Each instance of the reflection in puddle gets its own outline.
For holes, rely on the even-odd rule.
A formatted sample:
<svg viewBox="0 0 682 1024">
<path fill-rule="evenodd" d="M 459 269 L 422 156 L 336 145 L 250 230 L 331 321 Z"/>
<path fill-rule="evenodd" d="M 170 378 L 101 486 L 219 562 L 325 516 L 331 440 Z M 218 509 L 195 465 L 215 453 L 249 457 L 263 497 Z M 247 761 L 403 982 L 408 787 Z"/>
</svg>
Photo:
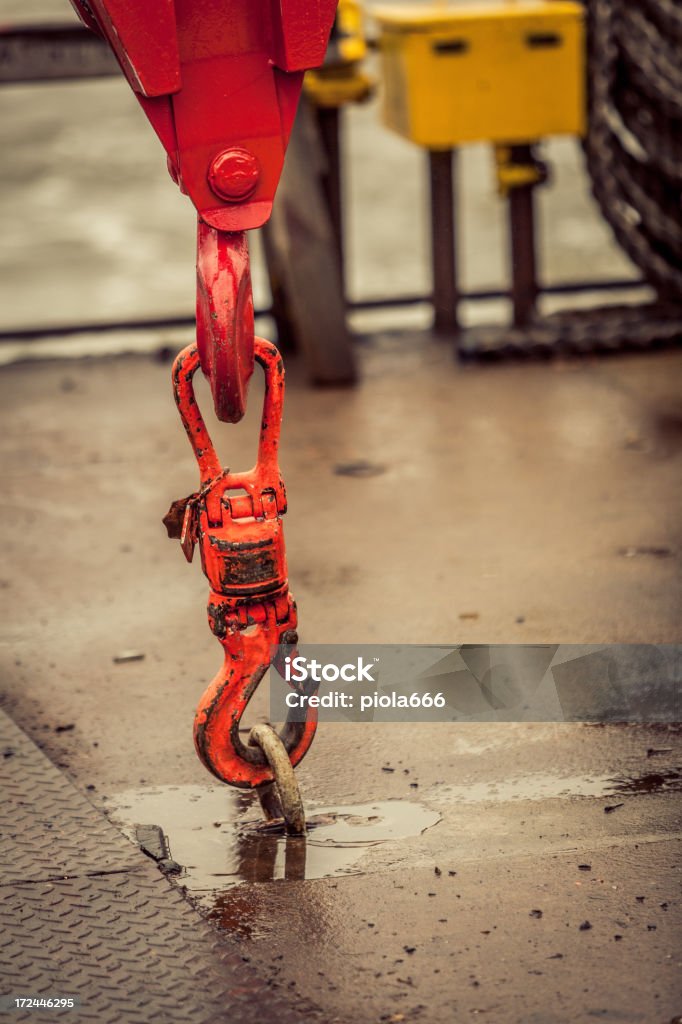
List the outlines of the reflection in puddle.
<svg viewBox="0 0 682 1024">
<path fill-rule="evenodd" d="M 682 791 L 682 769 L 677 768 L 662 772 L 628 776 L 557 776 L 552 774 L 535 773 L 495 782 L 483 782 L 439 787 L 429 795 L 453 803 L 473 804 L 486 802 L 501 803 L 513 801 L 579 797 L 604 797 L 616 794 L 636 794 L 669 791 Z"/>
<path fill-rule="evenodd" d="M 650 793 L 668 791 L 682 791 L 682 770 L 674 769 L 666 772 L 658 773 L 651 772 L 640 775 L 611 780 L 611 792 L 620 793 Z"/>
<path fill-rule="evenodd" d="M 182 786 L 165 786 L 141 790 L 124 791 L 112 798 L 108 813 L 111 819 L 134 841 L 136 826 L 154 824 L 164 832 L 169 844 L 171 857 L 185 868 L 179 882 L 198 897 L 246 882 L 269 882 L 282 879 L 293 881 L 342 875 L 359 871 L 358 863 L 369 847 L 392 840 L 416 836 L 439 821 L 440 815 L 418 804 L 399 801 L 387 801 L 370 804 L 311 809 L 308 817 L 309 831 L 307 838 L 290 838 L 265 826 L 253 796 L 224 787 Z"/>
</svg>

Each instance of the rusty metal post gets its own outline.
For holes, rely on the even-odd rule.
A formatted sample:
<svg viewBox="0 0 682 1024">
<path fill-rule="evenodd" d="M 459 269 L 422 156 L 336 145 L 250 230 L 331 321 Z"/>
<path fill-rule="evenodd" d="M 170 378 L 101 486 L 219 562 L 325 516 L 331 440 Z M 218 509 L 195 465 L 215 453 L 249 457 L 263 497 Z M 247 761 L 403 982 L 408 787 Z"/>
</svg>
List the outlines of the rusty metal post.
<svg viewBox="0 0 682 1024">
<path fill-rule="evenodd" d="M 346 321 L 346 309 L 341 287 L 336 233 L 330 217 L 322 179 L 327 161 L 311 102 L 303 95 L 288 151 L 287 162 L 268 229 L 267 255 L 271 266 L 271 274 L 280 285 L 285 296 L 286 307 L 284 314 L 293 328 L 292 333 L 306 364 L 310 378 L 317 384 L 338 386 L 355 382 L 356 370 L 351 336 Z"/>
<path fill-rule="evenodd" d="M 458 333 L 459 328 L 457 311 L 458 301 L 456 249 L 455 196 L 456 150 L 429 150 L 431 224 L 431 244 L 434 318 L 433 325 L 435 332 L 442 334 Z"/>
<path fill-rule="evenodd" d="M 534 194 L 535 182 L 510 188 L 508 197 L 511 267 L 511 294 L 513 310 L 513 323 L 515 327 L 522 328 L 527 326 L 535 314 L 538 291 L 536 260 Z M 531 166 L 535 162 L 530 145 L 511 146 L 511 163 Z"/>
<path fill-rule="evenodd" d="M 335 238 L 343 292 L 345 296 L 345 280 L 342 189 L 341 152 L 341 112 L 339 107 L 317 106 L 315 110 L 317 124 L 326 160 L 326 166 L 322 174 L 322 186 Z"/>
</svg>

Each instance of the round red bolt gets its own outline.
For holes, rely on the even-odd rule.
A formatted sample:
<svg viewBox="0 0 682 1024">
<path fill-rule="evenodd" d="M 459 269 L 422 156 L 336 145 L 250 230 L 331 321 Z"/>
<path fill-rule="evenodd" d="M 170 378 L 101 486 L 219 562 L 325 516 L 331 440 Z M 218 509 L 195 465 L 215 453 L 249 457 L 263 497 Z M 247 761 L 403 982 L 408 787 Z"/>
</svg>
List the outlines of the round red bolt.
<svg viewBox="0 0 682 1024">
<path fill-rule="evenodd" d="M 256 157 L 246 149 L 239 147 L 232 147 L 221 152 L 213 159 L 208 172 L 209 184 L 216 195 L 230 202 L 239 202 L 249 197 L 256 189 L 260 175 L 260 166 Z"/>
</svg>

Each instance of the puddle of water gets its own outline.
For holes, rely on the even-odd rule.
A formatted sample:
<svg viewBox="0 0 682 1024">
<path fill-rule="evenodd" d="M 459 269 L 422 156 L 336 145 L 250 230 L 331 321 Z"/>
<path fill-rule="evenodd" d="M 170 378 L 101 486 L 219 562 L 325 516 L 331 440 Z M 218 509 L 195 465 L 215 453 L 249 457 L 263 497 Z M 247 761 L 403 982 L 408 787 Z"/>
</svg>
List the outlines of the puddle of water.
<svg viewBox="0 0 682 1024">
<path fill-rule="evenodd" d="M 263 821 L 257 802 L 249 795 L 224 787 L 182 786 L 164 786 L 151 789 L 123 791 L 110 799 L 108 815 L 134 842 L 136 826 L 154 824 L 164 832 L 170 848 L 170 857 L 185 868 L 178 881 L 194 894 L 211 893 L 246 882 L 264 882 L 321 878 L 358 872 L 358 863 L 367 849 L 378 844 L 418 835 L 440 821 L 440 815 L 418 804 L 400 801 L 386 801 L 363 805 L 311 808 L 308 813 L 310 830 L 306 839 L 294 839 L 262 830 Z"/>
<path fill-rule="evenodd" d="M 371 804 L 307 809 L 310 829 L 306 838 L 293 838 L 263 830 L 263 819 L 254 796 L 223 786 L 166 786 L 121 792 L 111 799 L 108 815 L 134 842 L 137 825 L 155 825 L 163 831 L 168 842 L 170 856 L 184 868 L 175 881 L 187 890 L 189 898 L 214 925 L 240 940 L 264 939 L 292 916 L 308 934 L 325 931 L 319 893 L 300 887 L 239 884 L 337 877 L 360 873 L 369 866 L 363 858 L 367 850 L 378 845 L 417 836 L 440 821 L 440 815 L 419 804 L 401 801 L 382 801 Z M 561 778 L 550 774 L 529 775 L 499 782 L 434 787 L 430 794 L 434 802 L 468 804 L 581 797 L 600 797 L 682 790 L 682 768 L 629 776 L 570 776 Z"/>
<path fill-rule="evenodd" d="M 108 815 L 135 842 L 137 826 L 152 825 L 161 829 L 168 841 L 170 857 L 184 868 L 177 880 L 207 908 L 217 908 L 219 894 L 244 882 L 315 879 L 358 873 L 366 868 L 361 858 L 373 846 L 418 835 L 440 821 L 440 815 L 420 804 L 401 801 L 379 801 L 373 804 L 312 808 L 308 810 L 309 833 L 305 839 L 294 839 L 266 829 L 255 797 L 226 786 L 168 786 L 121 792 L 110 800 Z M 565 776 L 537 773 L 501 781 L 437 786 L 428 794 L 432 802 L 467 805 L 549 799 L 600 798 L 682 790 L 682 768 L 625 776 Z M 222 900 L 222 913 L 229 913 L 239 898 Z"/>
<path fill-rule="evenodd" d="M 440 787 L 431 793 L 432 798 L 444 799 L 451 803 L 475 804 L 486 802 L 501 803 L 505 802 L 580 797 L 606 797 L 618 794 L 636 794 L 669 791 L 682 791 L 682 768 L 658 773 L 646 773 L 630 776 L 558 776 L 551 774 L 536 773 L 496 782 L 483 782 Z"/>
</svg>

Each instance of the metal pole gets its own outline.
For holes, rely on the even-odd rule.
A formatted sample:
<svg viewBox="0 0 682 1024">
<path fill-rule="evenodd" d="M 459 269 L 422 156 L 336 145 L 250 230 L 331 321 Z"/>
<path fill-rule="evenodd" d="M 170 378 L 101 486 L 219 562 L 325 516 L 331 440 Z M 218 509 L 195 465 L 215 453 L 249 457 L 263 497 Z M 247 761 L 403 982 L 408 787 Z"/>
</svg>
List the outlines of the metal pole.
<svg viewBox="0 0 682 1024">
<path fill-rule="evenodd" d="M 457 313 L 458 298 L 456 256 L 455 205 L 455 190 L 456 154 L 455 150 L 429 150 L 431 222 L 432 278 L 433 284 L 434 331 L 443 334 L 457 333 L 459 329 Z"/>
<path fill-rule="evenodd" d="M 342 285 L 343 287 L 345 280 L 343 226 L 342 191 L 341 170 L 340 108 L 317 106 L 316 117 L 327 165 L 322 176 L 323 189 L 331 220 L 336 242 Z"/>
<path fill-rule="evenodd" d="M 522 328 L 527 326 L 535 315 L 538 292 L 536 261 L 534 203 L 534 183 L 511 188 L 509 192 L 509 228 L 510 232 L 513 318 L 514 327 Z M 511 146 L 511 163 L 522 165 L 530 165 L 534 162 L 531 147 L 527 145 Z"/>
</svg>

